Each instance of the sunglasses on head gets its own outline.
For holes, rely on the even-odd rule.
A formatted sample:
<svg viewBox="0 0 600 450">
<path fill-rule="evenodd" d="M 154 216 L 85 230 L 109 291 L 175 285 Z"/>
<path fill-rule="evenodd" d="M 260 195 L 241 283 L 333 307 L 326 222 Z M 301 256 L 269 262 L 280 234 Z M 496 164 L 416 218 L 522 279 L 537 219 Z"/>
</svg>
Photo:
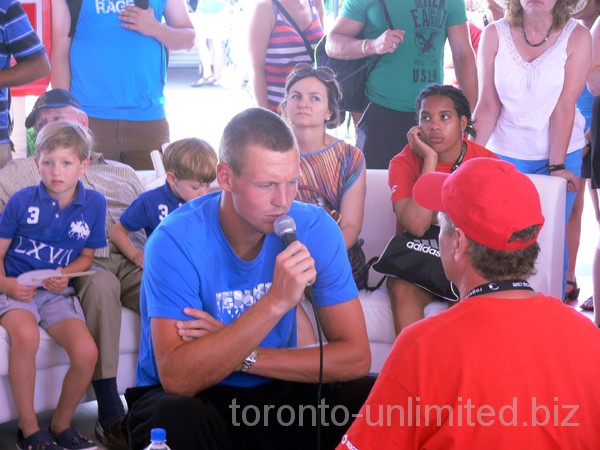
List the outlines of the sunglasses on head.
<svg viewBox="0 0 600 450">
<path fill-rule="evenodd" d="M 315 67 L 308 63 L 297 63 L 292 72 L 292 76 L 296 76 L 303 77 L 314 75 L 319 79 L 324 82 L 332 82 L 335 78 L 335 72 L 329 67 L 325 66 L 321 66 Z"/>
</svg>

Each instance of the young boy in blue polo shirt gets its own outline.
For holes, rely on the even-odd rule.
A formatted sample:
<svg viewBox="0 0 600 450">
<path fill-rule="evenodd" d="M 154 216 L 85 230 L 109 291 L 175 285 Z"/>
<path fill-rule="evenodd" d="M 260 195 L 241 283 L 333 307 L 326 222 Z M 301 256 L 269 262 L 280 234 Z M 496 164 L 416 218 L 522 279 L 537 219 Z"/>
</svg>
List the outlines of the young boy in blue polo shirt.
<svg viewBox="0 0 600 450">
<path fill-rule="evenodd" d="M 166 216 L 186 202 L 207 193 L 211 182 L 216 179 L 216 167 L 218 160 L 216 153 L 212 146 L 202 139 L 194 138 L 187 138 L 172 143 L 164 150 L 163 163 L 166 174 L 166 181 L 164 185 L 155 189 L 142 193 L 125 211 L 109 233 L 109 238 L 120 251 L 124 255 L 140 268 L 143 268 L 144 256 L 143 251 L 134 246 L 128 238 L 128 233 L 137 231 L 143 228 L 148 237 Z"/>
<path fill-rule="evenodd" d="M 71 425 L 73 413 L 90 383 L 97 358 L 97 348 L 87 328 L 82 310 L 67 277 L 59 276 L 44 279 L 40 290 L 15 278 L 26 272 L 38 269 L 54 269 L 63 274 L 84 271 L 91 267 L 95 249 L 106 246 L 105 227 L 106 200 L 99 192 L 85 189 L 78 177 L 86 171 L 93 142 L 89 133 L 80 125 L 69 122 L 56 122 L 46 126 L 39 134 L 35 148 L 35 159 L 42 180 L 39 185 L 26 188 L 15 193 L 8 201 L 0 220 L 0 324 L 6 328 L 11 340 L 9 371 L 13 393 L 19 416 L 18 449 L 97 449 L 95 443 L 80 435 Z M 38 324 L 67 351 L 71 363 L 63 383 L 63 388 L 48 431 L 40 430 L 34 409 L 35 361 L 40 339 Z"/>
</svg>

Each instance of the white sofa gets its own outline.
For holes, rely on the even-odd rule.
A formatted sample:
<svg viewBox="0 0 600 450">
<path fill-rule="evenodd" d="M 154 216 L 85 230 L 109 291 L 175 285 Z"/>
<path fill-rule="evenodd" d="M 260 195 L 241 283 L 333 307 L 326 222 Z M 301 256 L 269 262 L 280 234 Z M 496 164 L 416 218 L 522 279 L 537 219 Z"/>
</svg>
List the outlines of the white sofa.
<svg viewBox="0 0 600 450">
<path fill-rule="evenodd" d="M 564 239 L 564 203 L 565 189 L 564 180 L 543 176 L 531 176 L 541 194 L 543 211 L 546 221 L 539 240 L 542 250 L 537 266 L 539 273 L 531 280 L 538 290 L 560 297 L 562 290 L 562 274 Z M 369 170 L 367 174 L 367 197 L 364 223 L 361 235 L 365 242 L 364 248 L 367 258 L 380 254 L 395 230 L 395 217 L 392 211 L 387 183 L 387 170 Z M 53 409 L 57 402 L 61 384 L 68 367 L 68 358 L 65 351 L 54 342 L 45 332 L 41 331 L 40 351 L 37 356 L 37 368 L 35 402 L 35 410 L 39 412 Z M 378 372 L 395 339 L 390 307 L 385 289 L 372 292 L 360 292 L 360 299 L 364 309 L 372 354 L 371 372 Z M 139 315 L 124 308 L 121 334 L 118 385 L 120 393 L 135 383 L 135 369 L 139 339 Z M 8 363 L 10 343 L 6 331 L 0 326 L 0 424 L 17 418 L 8 375 Z M 145 172 L 142 177 L 146 187 L 160 185 L 162 181 Z M 84 400 L 94 399 L 90 388 Z M 371 273 L 371 282 L 376 280 L 377 274 Z"/>
</svg>

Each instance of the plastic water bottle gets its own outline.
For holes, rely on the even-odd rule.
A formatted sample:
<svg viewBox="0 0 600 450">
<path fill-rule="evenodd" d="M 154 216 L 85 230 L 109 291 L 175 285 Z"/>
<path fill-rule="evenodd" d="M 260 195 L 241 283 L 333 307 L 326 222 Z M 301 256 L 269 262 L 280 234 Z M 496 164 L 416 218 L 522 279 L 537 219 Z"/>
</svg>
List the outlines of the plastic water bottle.
<svg viewBox="0 0 600 450">
<path fill-rule="evenodd" d="M 151 441 L 150 445 L 143 450 L 170 450 L 166 443 L 166 433 L 165 429 L 159 428 L 153 428 L 151 431 L 151 438 L 150 436 Z"/>
</svg>

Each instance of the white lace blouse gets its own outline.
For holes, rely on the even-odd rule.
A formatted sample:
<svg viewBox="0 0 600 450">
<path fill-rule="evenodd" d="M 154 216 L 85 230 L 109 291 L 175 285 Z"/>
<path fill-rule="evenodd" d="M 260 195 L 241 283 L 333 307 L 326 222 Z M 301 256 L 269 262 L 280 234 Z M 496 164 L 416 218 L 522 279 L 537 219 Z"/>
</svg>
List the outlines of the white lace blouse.
<svg viewBox="0 0 600 450">
<path fill-rule="evenodd" d="M 555 107 L 563 87 L 567 57 L 566 51 L 568 39 L 577 23 L 573 18 L 568 21 L 555 43 L 541 55 L 531 62 L 524 61 L 518 52 L 511 37 L 509 25 L 505 18 L 494 23 L 499 36 L 498 52 L 495 61 L 495 84 L 502 106 L 497 123 L 490 137 L 486 147 L 498 154 L 524 160 L 543 160 L 549 158 L 549 129 L 550 117 Z M 577 109 L 567 154 L 577 150 L 585 145 L 584 133 L 585 119 Z"/>
</svg>

